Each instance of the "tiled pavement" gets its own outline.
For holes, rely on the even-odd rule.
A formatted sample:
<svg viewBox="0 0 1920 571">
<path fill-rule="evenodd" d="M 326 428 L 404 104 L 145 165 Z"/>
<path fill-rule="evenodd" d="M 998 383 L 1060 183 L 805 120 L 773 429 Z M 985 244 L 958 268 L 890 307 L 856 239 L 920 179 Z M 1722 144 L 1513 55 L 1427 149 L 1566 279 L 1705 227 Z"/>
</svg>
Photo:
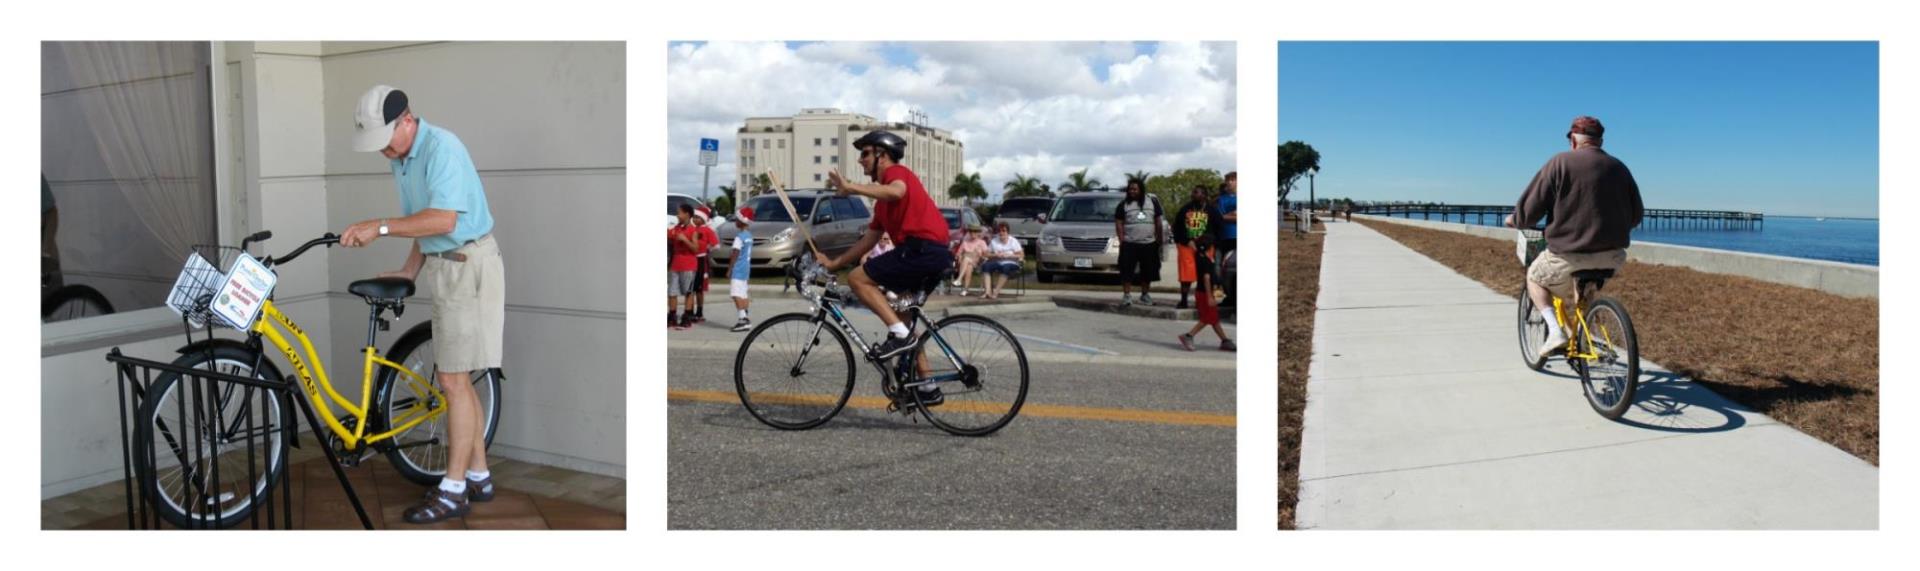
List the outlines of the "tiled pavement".
<svg viewBox="0 0 1920 571">
<path fill-rule="evenodd" d="M 405 509 L 420 500 L 426 489 L 404 479 L 382 458 L 373 458 L 346 473 L 376 529 L 625 529 L 625 480 L 510 460 L 498 460 L 491 468 L 498 490 L 494 501 L 474 504 L 469 516 L 429 526 L 408 524 L 400 519 Z M 295 452 L 292 476 L 295 529 L 360 529 L 359 522 L 347 498 L 325 461 L 316 457 L 301 461 L 302 454 Z M 125 502 L 122 482 L 114 482 L 42 502 L 42 529 L 126 529 Z"/>
</svg>

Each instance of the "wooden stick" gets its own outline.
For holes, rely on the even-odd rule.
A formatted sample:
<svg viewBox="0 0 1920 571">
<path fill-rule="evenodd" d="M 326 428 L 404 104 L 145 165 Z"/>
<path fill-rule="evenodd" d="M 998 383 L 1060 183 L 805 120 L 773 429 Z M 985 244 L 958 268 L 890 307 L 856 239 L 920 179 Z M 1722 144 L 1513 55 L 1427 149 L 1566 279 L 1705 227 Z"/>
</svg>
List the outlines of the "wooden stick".
<svg viewBox="0 0 1920 571">
<path fill-rule="evenodd" d="M 818 255 L 819 251 L 811 236 L 809 226 L 810 222 L 803 222 L 796 209 L 783 189 L 780 181 L 772 169 L 768 169 L 766 172 L 770 185 L 775 192 L 781 203 L 787 212 L 794 226 L 806 242 L 811 251 Z"/>
</svg>

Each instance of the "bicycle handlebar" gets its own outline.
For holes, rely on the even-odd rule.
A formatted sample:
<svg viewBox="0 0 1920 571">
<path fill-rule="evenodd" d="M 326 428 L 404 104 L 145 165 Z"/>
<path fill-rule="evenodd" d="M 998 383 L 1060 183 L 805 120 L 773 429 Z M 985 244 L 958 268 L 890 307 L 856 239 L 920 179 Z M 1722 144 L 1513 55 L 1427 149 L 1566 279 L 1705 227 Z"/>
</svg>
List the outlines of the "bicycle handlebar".
<svg viewBox="0 0 1920 571">
<path fill-rule="evenodd" d="M 269 257 L 265 262 L 269 265 L 283 265 L 298 257 L 310 248 L 323 245 L 328 247 L 339 242 L 339 237 L 332 233 L 326 233 L 321 237 L 308 241 L 291 252 L 278 258 Z M 271 232 L 263 232 L 254 236 L 267 235 L 259 239 L 264 240 L 271 237 Z"/>
</svg>

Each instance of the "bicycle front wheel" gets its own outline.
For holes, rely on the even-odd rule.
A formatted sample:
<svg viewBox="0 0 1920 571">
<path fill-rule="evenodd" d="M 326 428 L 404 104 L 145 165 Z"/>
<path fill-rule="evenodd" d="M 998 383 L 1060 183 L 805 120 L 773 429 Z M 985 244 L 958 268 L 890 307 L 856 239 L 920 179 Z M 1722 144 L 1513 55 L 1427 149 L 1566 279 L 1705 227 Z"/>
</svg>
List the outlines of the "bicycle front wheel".
<svg viewBox="0 0 1920 571">
<path fill-rule="evenodd" d="M 43 322 L 56 322 L 114 313 L 113 305 L 97 290 L 87 285 L 67 285 L 58 289 L 43 302 Z"/>
<path fill-rule="evenodd" d="M 808 314 L 790 313 L 774 317 L 754 328 L 746 337 L 737 353 L 734 368 L 736 390 L 743 405 L 752 416 L 770 426 L 784 430 L 802 430 L 819 426 L 837 414 L 847 403 L 856 379 L 852 350 L 843 333 L 825 321 Z"/>
<path fill-rule="evenodd" d="M 1539 356 L 1539 350 L 1546 339 L 1548 329 L 1545 321 L 1524 285 L 1519 294 L 1517 323 L 1519 336 L 1519 346 L 1523 361 L 1531 369 L 1537 371 L 1542 369 L 1548 359 Z"/>
<path fill-rule="evenodd" d="M 289 412 L 273 391 L 238 384 L 202 381 L 195 377 L 166 371 L 148 387 L 136 417 L 133 457 L 136 480 L 150 505 L 164 521 L 179 528 L 229 528 L 242 522 L 264 502 L 287 464 Z M 171 363 L 177 366 L 275 382 L 284 379 L 271 362 L 260 358 L 258 370 L 253 367 L 259 354 L 240 347 L 222 345 L 206 350 L 191 350 Z"/>
<path fill-rule="evenodd" d="M 939 321 L 931 334 L 921 342 L 916 354 L 926 369 L 912 385 L 926 383 L 938 388 L 943 402 L 926 407 L 930 393 L 913 386 L 903 389 L 913 395 L 923 414 L 932 424 L 952 434 L 964 436 L 984 436 L 1001 429 L 1016 417 L 1028 391 L 1029 373 L 1026 357 L 1016 337 L 1007 329 L 993 320 L 978 315 L 955 315 Z"/>
<path fill-rule="evenodd" d="M 435 485 L 446 476 L 450 441 L 448 430 L 449 414 L 443 414 L 421 422 L 381 443 L 391 464 L 408 480 L 420 485 Z M 379 369 L 374 402 L 377 417 L 372 426 L 382 432 L 392 429 L 397 420 L 426 413 L 441 404 L 432 393 L 405 379 L 396 371 L 383 367 Z M 447 393 L 439 378 L 430 320 L 417 325 L 401 337 L 388 352 L 386 358 L 420 375 L 443 395 Z M 468 372 L 468 380 L 478 401 L 485 447 L 489 447 L 497 429 L 501 406 L 501 369 L 483 369 Z"/>
<path fill-rule="evenodd" d="M 1603 298 L 1595 301 L 1587 312 L 1585 327 L 1587 331 L 1580 335 L 1584 366 L 1578 367 L 1584 393 L 1593 409 L 1605 418 L 1618 420 L 1632 405 L 1640 372 L 1637 341 L 1630 318 L 1622 305 L 1616 300 Z M 1595 355 L 1589 359 L 1583 355 Z"/>
</svg>

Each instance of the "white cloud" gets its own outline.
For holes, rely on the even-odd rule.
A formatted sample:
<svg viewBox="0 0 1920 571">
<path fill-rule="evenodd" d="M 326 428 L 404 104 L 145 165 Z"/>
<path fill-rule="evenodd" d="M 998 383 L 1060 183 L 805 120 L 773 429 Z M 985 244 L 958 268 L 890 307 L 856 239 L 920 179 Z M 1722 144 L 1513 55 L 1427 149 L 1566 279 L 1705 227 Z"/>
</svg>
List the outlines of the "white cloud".
<svg viewBox="0 0 1920 571">
<path fill-rule="evenodd" d="M 984 184 L 995 193 L 1018 172 L 1057 185 L 1069 173 L 1091 167 L 1093 177 L 1115 184 L 1134 171 L 1164 172 L 1187 167 L 1235 169 L 1236 69 L 1232 43 L 1161 43 L 1150 54 L 1130 43 L 945 43 L 914 44 L 818 43 L 791 48 L 781 42 L 677 45 L 670 52 L 668 71 L 670 189 L 697 194 L 702 174 L 696 162 L 698 137 L 720 138 L 723 162 L 734 157 L 734 132 L 746 117 L 791 115 L 806 107 L 834 107 L 891 120 L 903 120 L 908 109 L 926 110 L 935 126 L 949 129 L 966 144 L 967 170 L 981 173 Z M 715 186 L 735 178 L 734 164 L 724 163 L 713 170 Z"/>
</svg>

